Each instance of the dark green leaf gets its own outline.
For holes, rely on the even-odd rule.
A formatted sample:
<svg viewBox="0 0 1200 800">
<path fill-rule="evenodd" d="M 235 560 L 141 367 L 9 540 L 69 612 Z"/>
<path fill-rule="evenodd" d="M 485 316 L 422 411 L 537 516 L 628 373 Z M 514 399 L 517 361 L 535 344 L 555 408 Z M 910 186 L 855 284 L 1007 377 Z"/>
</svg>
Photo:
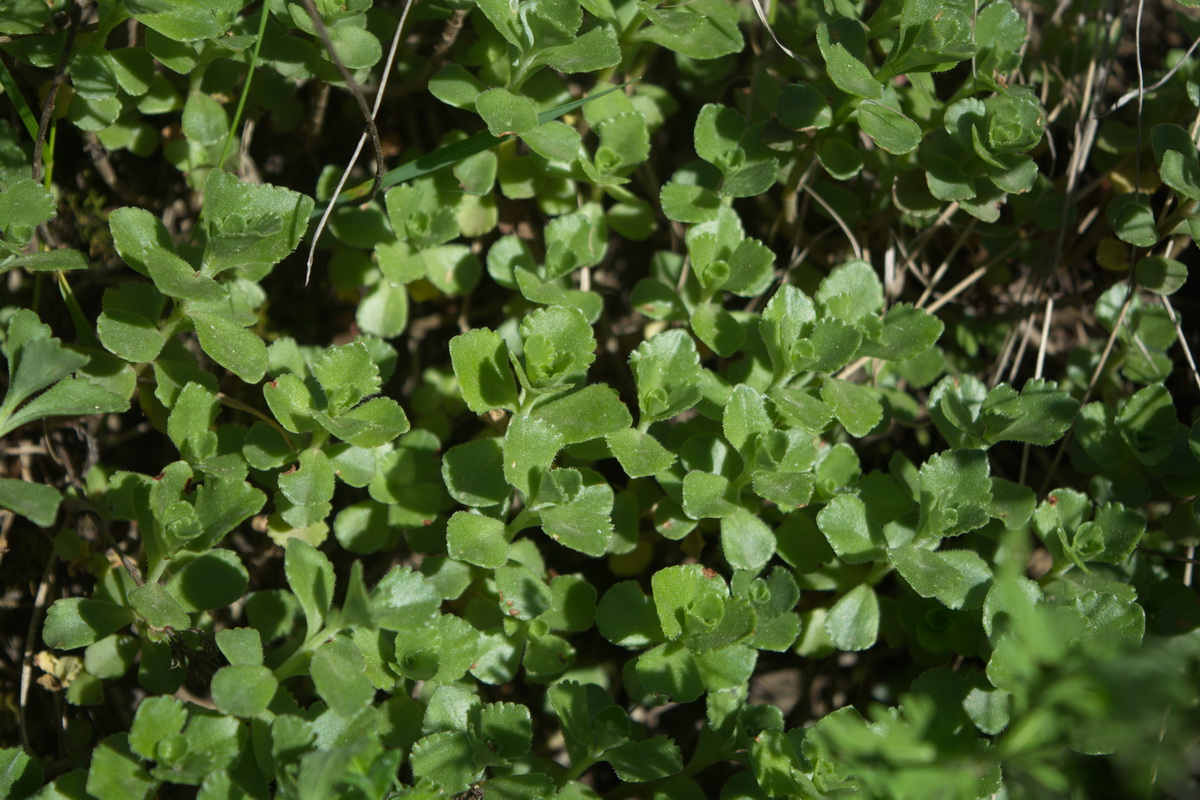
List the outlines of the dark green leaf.
<svg viewBox="0 0 1200 800">
<path fill-rule="evenodd" d="M 663 778 L 679 772 L 683 766 L 682 757 L 678 747 L 668 736 L 660 736 L 620 746 L 606 752 L 605 757 L 621 780 L 632 782 L 643 782 Z"/>
<path fill-rule="evenodd" d="M 48 647 L 67 650 L 90 645 L 132 623 L 135 618 L 134 612 L 129 608 L 105 601 L 80 598 L 63 598 L 54 602 L 48 611 L 42 634 Z"/>
<path fill-rule="evenodd" d="M 1187 279 L 1187 265 L 1173 259 L 1162 257 L 1144 257 L 1138 261 L 1136 268 L 1136 276 L 1139 283 L 1143 286 L 1156 294 L 1167 296 L 1173 294 L 1180 289 Z"/>
<path fill-rule="evenodd" d="M 43 528 L 50 527 L 56 518 L 62 498 L 59 492 L 51 486 L 9 478 L 0 478 L 0 506 L 28 519 Z"/>
</svg>

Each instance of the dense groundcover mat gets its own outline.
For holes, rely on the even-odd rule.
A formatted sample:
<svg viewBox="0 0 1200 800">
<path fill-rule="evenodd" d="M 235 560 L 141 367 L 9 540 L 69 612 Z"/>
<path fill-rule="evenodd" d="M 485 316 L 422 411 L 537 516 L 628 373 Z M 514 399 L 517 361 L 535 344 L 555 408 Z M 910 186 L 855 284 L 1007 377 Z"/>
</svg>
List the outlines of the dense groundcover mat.
<svg viewBox="0 0 1200 800">
<path fill-rule="evenodd" d="M 268 0 L 5 0 L 0 8 L 0 327 L 7 371 L 0 408 L 0 796 L 8 798 L 363 798 L 534 800 L 1189 798 L 1200 792 L 1200 618 L 1193 572 L 1200 541 L 1197 304 L 1186 279 L 1199 234 L 1200 16 L 1189 1 L 853 0 Z"/>
</svg>

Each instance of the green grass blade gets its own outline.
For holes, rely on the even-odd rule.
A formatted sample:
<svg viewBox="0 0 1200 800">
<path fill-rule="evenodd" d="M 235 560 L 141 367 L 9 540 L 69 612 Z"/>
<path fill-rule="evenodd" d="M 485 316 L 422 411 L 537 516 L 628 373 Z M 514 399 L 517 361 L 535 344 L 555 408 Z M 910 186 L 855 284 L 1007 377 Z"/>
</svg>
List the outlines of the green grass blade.
<svg viewBox="0 0 1200 800">
<path fill-rule="evenodd" d="M 0 86 L 11 100 L 29 134 L 31 140 L 37 140 L 38 122 L 17 86 L 14 79 L 2 60 L 0 60 Z"/>
<path fill-rule="evenodd" d="M 260 21 L 254 46 L 248 66 L 247 73 L 232 123 L 227 134 L 220 157 L 217 163 L 217 168 L 222 170 L 229 153 L 230 147 L 241 120 L 251 85 L 255 70 L 258 64 L 260 50 L 265 34 L 266 25 L 269 15 L 267 7 L 264 5 L 261 11 Z"/>
<path fill-rule="evenodd" d="M 380 187 L 386 189 L 453 165 L 471 156 L 489 149 L 502 142 L 506 137 L 497 137 L 485 131 L 422 156 L 386 173 Z M 556 119 L 600 97 L 623 88 L 633 81 L 628 81 L 597 93 L 565 103 L 540 113 L 538 118 L 540 124 Z M 365 197 L 370 190 L 371 182 L 367 181 L 342 193 L 336 200 L 337 206 Z M 324 207 L 316 207 L 309 219 L 318 219 L 324 211 Z"/>
</svg>

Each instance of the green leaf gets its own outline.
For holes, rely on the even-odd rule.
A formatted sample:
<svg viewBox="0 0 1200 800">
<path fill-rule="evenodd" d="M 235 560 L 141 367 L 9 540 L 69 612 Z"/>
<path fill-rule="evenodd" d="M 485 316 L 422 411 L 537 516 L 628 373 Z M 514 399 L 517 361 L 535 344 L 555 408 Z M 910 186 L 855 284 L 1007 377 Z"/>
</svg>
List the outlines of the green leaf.
<svg viewBox="0 0 1200 800">
<path fill-rule="evenodd" d="M 87 795 L 98 800 L 146 800 L 158 789 L 159 783 L 143 770 L 134 754 L 130 750 L 127 734 L 118 733 L 101 740 L 92 753 L 86 786 Z"/>
<path fill-rule="evenodd" d="M 44 777 L 40 762 L 34 760 L 22 749 L 5 747 L 0 750 L 0 791 L 7 797 L 16 799 L 32 797 L 44 783 Z"/>
<path fill-rule="evenodd" d="M 499 439 L 489 438 L 457 445 L 449 450 L 442 459 L 441 471 L 446 487 L 454 499 L 466 505 L 480 507 L 499 505 L 509 496 L 511 490 L 505 478 L 502 443 Z"/>
<path fill-rule="evenodd" d="M 754 777 L 762 791 L 772 796 L 784 796 L 807 799 L 818 796 L 789 737 L 781 731 L 767 729 L 754 736 L 749 748 L 750 764 Z"/>
<path fill-rule="evenodd" d="M 741 345 L 745 336 L 743 328 L 734 317 L 722 308 L 712 303 L 704 303 L 696 308 L 691 317 L 690 324 L 695 335 L 711 349 L 722 357 L 731 357 Z"/>
<path fill-rule="evenodd" d="M 81 598 L 64 598 L 55 601 L 49 609 L 42 631 L 43 638 L 48 646 L 55 649 L 68 650 L 86 646 L 102 639 L 135 621 L 134 612 L 129 608 L 105 601 Z"/>
<path fill-rule="evenodd" d="M 688 223 L 700 223 L 716 219 L 720 205 L 720 200 L 717 194 L 710 189 L 700 186 L 687 185 L 671 182 L 663 186 L 660 196 L 660 204 L 664 214 L 668 219 Z"/>
<path fill-rule="evenodd" d="M 474 745 L 465 731 L 444 731 L 424 737 L 413 746 L 410 758 L 414 778 L 429 780 L 441 790 L 443 796 L 453 796 L 465 791 L 482 772 L 482 767 L 475 767 Z"/>
<path fill-rule="evenodd" d="M 247 383 L 256 383 L 262 379 L 267 367 L 267 352 L 265 344 L 257 335 L 236 324 L 224 316 L 207 312 L 193 312 L 191 316 L 202 348 L 217 363 L 227 368 Z"/>
<path fill-rule="evenodd" d="M 518 402 L 513 374 L 509 363 L 507 347 L 499 335 L 486 328 L 469 331 L 453 338 L 450 343 L 450 354 L 454 369 L 464 401 L 473 412 L 481 414 L 499 408 L 516 411 Z"/>
<path fill-rule="evenodd" d="M 40 527 L 47 528 L 51 526 L 56 518 L 62 498 L 58 490 L 48 485 L 9 478 L 0 478 L 0 506 L 28 519 Z"/>
<path fill-rule="evenodd" d="M 920 469 L 920 533 L 936 536 L 956 536 L 983 526 L 990 518 L 988 510 L 991 500 L 991 487 L 987 454 L 980 450 L 949 450 L 932 456 Z"/>
<path fill-rule="evenodd" d="M 662 472 L 675 463 L 677 457 L 650 435 L 635 428 L 629 428 L 608 434 L 605 441 L 627 475 L 631 478 L 647 477 Z"/>
<path fill-rule="evenodd" d="M 974 725 L 983 733 L 993 736 L 998 735 L 1008 726 L 1011 716 L 1010 708 L 1011 694 L 1003 689 L 994 689 L 989 685 L 976 685 L 969 689 L 962 701 L 963 708 Z"/>
<path fill-rule="evenodd" d="M 591 218 L 585 212 L 560 216 L 551 221 L 545 230 L 546 254 L 545 265 L 545 278 L 550 279 L 560 277 L 576 269 L 600 263 L 605 253 L 607 234 L 602 225 L 594 225 Z"/>
<path fill-rule="evenodd" d="M 666 701 L 684 703 L 694 701 L 704 694 L 705 688 L 695 656 L 683 643 L 676 641 L 661 644 L 642 654 L 636 659 L 634 670 L 637 680 L 648 693 Z"/>
<path fill-rule="evenodd" d="M 596 626 L 603 637 L 617 646 L 640 649 L 660 641 L 664 638 L 654 602 L 641 589 L 635 581 L 624 581 L 614 585 L 604 594 L 596 608 Z"/>
<path fill-rule="evenodd" d="M 793 130 L 802 131 L 824 129 L 832 124 L 832 113 L 823 95 L 809 85 L 802 83 L 793 83 L 784 87 L 777 104 L 776 114 L 780 124 Z"/>
<path fill-rule="evenodd" d="M 976 193 L 975 181 L 968 173 L 959 159 L 933 153 L 921 153 L 921 160 L 925 170 L 926 185 L 934 198 L 947 202 L 956 202 L 973 198 Z"/>
<path fill-rule="evenodd" d="M 683 767 L 682 757 L 679 748 L 669 736 L 658 736 L 649 739 L 624 745 L 607 751 L 604 756 L 621 780 L 634 783 L 656 780 L 678 773 Z"/>
<path fill-rule="evenodd" d="M 128 599 L 133 610 L 151 626 L 157 628 L 172 628 L 178 630 L 190 628 L 190 619 L 183 607 L 165 587 L 159 584 L 147 583 L 129 592 Z"/>
<path fill-rule="evenodd" d="M 5 421 L 0 422 L 0 436 L 34 420 L 55 416 L 78 416 L 125 412 L 129 407 L 129 401 L 83 378 L 66 378 L 21 407 Z M 6 396 L 5 405 L 9 402 Z"/>
<path fill-rule="evenodd" d="M 1019 67 L 1028 34 L 1026 21 L 1008 0 L 998 0 L 980 9 L 975 19 L 975 38 L 978 49 L 976 60 L 976 74 L 988 76 L 998 73 L 1004 75 Z"/>
<path fill-rule="evenodd" d="M 904 3 L 900 26 L 900 36 L 896 39 L 885 66 L 886 73 L 890 75 L 912 72 L 943 71 L 973 56 L 976 50 L 973 38 L 971 8 L 946 4 L 926 2 Z"/>
<path fill-rule="evenodd" d="M 582 312 L 574 308 L 562 306 L 554 306 L 536 310 L 521 321 L 521 333 L 524 344 L 524 357 L 525 371 L 532 387 L 543 390 L 570 382 L 582 375 L 595 358 L 596 343 L 591 326 Z"/>
<path fill-rule="evenodd" d="M 989 512 L 993 517 L 1001 520 L 1006 528 L 1010 530 L 1021 529 L 1027 524 L 1035 509 L 1036 499 L 1033 490 L 1028 487 L 999 478 L 993 477 L 991 481 L 992 487 L 992 502 Z"/>
<path fill-rule="evenodd" d="M 8 361 L 9 386 L 0 410 L 10 413 L 22 402 L 34 394 L 73 372 L 87 363 L 87 356 L 65 349 L 60 340 L 50 336 L 50 327 L 42 324 L 34 312 L 26 309 L 19 309 L 12 316 L 8 325 L 6 337 L 6 354 Z"/>
<path fill-rule="evenodd" d="M 522 564 L 512 562 L 495 570 L 496 585 L 502 609 L 507 615 L 528 621 L 540 615 L 552 606 L 553 597 L 549 587 L 528 567 Z"/>
<path fill-rule="evenodd" d="M 858 174 L 863 168 L 864 164 L 860 150 L 842 138 L 832 137 L 825 140 L 818 149 L 817 156 L 821 164 L 829 175 L 838 180 L 849 180 Z"/>
<path fill-rule="evenodd" d="M 1187 265 L 1173 259 L 1162 257 L 1144 257 L 1138 261 L 1136 268 L 1136 275 L 1138 283 L 1157 295 L 1170 296 L 1180 289 L 1187 279 Z"/>
<path fill-rule="evenodd" d="M 157 759 L 157 744 L 182 732 L 187 719 L 187 712 L 181 702 L 169 696 L 156 696 L 147 698 L 138 706 L 129 735 L 129 743 L 132 751 L 148 760 Z"/>
<path fill-rule="evenodd" d="M 759 570 L 767 563 L 775 551 L 775 538 L 770 528 L 757 516 L 740 507 L 721 519 L 721 539 L 722 551 L 727 561 L 736 569 Z"/>
<path fill-rule="evenodd" d="M 514 94 L 501 86 L 482 91 L 475 99 L 475 108 L 483 118 L 491 134 L 497 137 L 526 134 L 538 126 L 538 116 L 536 107 L 530 98 Z"/>
<path fill-rule="evenodd" d="M 822 24 L 817 27 L 817 41 L 826 65 L 826 71 L 837 88 L 847 93 L 871 100 L 880 100 L 883 94 L 883 86 L 872 76 L 871 72 L 863 62 L 852 55 L 845 46 L 831 37 L 830 26 Z"/>
<path fill-rule="evenodd" d="M 321 552 L 303 540 L 293 538 L 288 540 L 285 549 L 285 571 L 288 582 L 305 615 L 308 636 L 314 635 L 322 629 L 327 614 L 331 606 L 335 582 L 332 564 Z"/>
<path fill-rule="evenodd" d="M 456 512 L 447 522 L 447 546 L 450 557 L 481 567 L 493 569 L 503 566 L 506 561 L 510 538 L 502 521 L 493 518 L 465 512 Z"/>
<path fill-rule="evenodd" d="M 533 63 L 544 63 L 561 72 L 570 73 L 579 73 L 590 72 L 615 66 L 620 62 L 621 56 L 615 33 L 608 26 L 594 28 L 567 44 L 541 48 L 536 55 Z"/>
<path fill-rule="evenodd" d="M 0 264 L 0 273 L 11 269 L 20 268 L 36 272 L 50 272 L 58 270 L 74 270 L 87 269 L 89 265 L 85 255 L 78 250 L 66 249 L 56 249 L 47 251 L 21 254 Z"/>
<path fill-rule="evenodd" d="M 28 178 L 24 178 L 8 184 L 7 188 L 0 194 L 0 219 L 4 228 L 13 227 L 33 228 L 53 218 L 56 213 L 56 204 L 50 192 L 40 184 Z"/>
<path fill-rule="evenodd" d="M 480 712 L 479 731 L 482 738 L 497 755 L 503 758 L 511 758 L 524 756 L 530 751 L 532 743 L 532 723 L 529 710 L 526 706 L 515 703 L 499 702 L 485 704 Z"/>
<path fill-rule="evenodd" d="M 822 383 L 820 391 L 821 399 L 829 404 L 838 420 L 851 435 L 858 437 L 865 436 L 879 424 L 883 416 L 883 408 L 868 389 L 863 386 L 834 378 L 828 378 Z"/>
<path fill-rule="evenodd" d="M 334 51 L 347 69 L 356 70 L 374 66 L 382 57 L 382 47 L 380 41 L 369 30 L 351 25 L 336 25 L 327 29 Z M 328 53 L 322 48 L 322 57 L 329 58 Z"/>
<path fill-rule="evenodd" d="M 891 307 L 883 320 L 883 325 L 878 335 L 863 342 L 858 355 L 885 359 L 891 361 L 903 361 L 914 358 L 932 347 L 940 337 L 945 327 L 941 320 L 909 304 L 901 303 Z"/>
<path fill-rule="evenodd" d="M 1112 564 L 1121 564 L 1129 557 L 1145 533 L 1146 521 L 1140 514 L 1125 508 L 1119 503 L 1107 503 L 1097 509 L 1093 520 L 1081 524 L 1076 530 L 1072 539 L 1073 548 L 1082 560 Z"/>
<path fill-rule="evenodd" d="M 571 394 L 536 407 L 533 416 L 551 424 L 561 433 L 564 445 L 569 445 L 590 440 L 630 427 L 633 422 L 628 410 L 611 387 L 602 383 L 595 383 Z"/>
<path fill-rule="evenodd" d="M 312 414 L 325 429 L 345 442 L 357 447 L 372 448 L 387 444 L 410 429 L 410 424 L 403 410 L 395 400 L 387 397 L 376 397 L 332 419 L 322 411 Z"/>
<path fill-rule="evenodd" d="M 1200 160 L 1197 155 L 1197 149 L 1189 133 L 1183 128 L 1174 124 L 1158 124 L 1151 129 L 1151 143 L 1162 181 L 1178 193 L 1192 200 L 1200 200 Z"/>
<path fill-rule="evenodd" d="M 504 474 L 509 483 L 527 495 L 531 494 L 531 479 L 535 474 L 549 469 L 563 444 L 563 438 L 556 427 L 540 418 L 518 415 L 512 419 L 506 432 L 503 448 L 504 456 Z"/>
<path fill-rule="evenodd" d="M 311 448 L 300 453 L 298 467 L 279 476 L 278 483 L 281 492 L 292 504 L 305 506 L 326 503 L 332 499 L 334 490 L 334 474 L 328 458 L 321 449 Z"/>
<path fill-rule="evenodd" d="M 798 341 L 807 338 L 807 334 L 816 320 L 816 311 L 811 299 L 799 289 L 790 284 L 783 284 L 765 306 L 759 326 L 759 331 L 769 356 L 776 375 L 792 375 L 793 348 Z"/>
<path fill-rule="evenodd" d="M 837 649 L 848 651 L 859 651 L 868 649 L 874 644 L 878 635 L 880 613 L 878 600 L 871 586 L 863 584 L 857 586 L 838 600 L 830 610 L 825 620 L 825 629 Z"/>
<path fill-rule="evenodd" d="M 986 562 L 972 550 L 959 550 L 931 552 L 917 546 L 910 545 L 889 551 L 889 557 L 901 575 L 918 594 L 927 598 L 935 597 L 951 609 L 976 608 L 981 606 L 992 582 L 992 573 Z"/>
<path fill-rule="evenodd" d="M 435 619 L 442 600 L 427 580 L 419 573 L 414 572 L 408 567 L 394 567 L 373 589 L 371 595 L 371 611 L 377 625 L 385 630 L 409 632 L 422 628 Z"/>
<path fill-rule="evenodd" d="M 892 154 L 901 155 L 915 150 L 922 140 L 922 131 L 918 124 L 900 112 L 878 103 L 866 102 L 858 106 L 857 118 L 859 125 L 878 147 Z"/>
<path fill-rule="evenodd" d="M 987 144 L 990 151 L 983 149 L 978 128 L 973 135 L 973 149 L 986 162 L 995 161 L 994 166 L 1005 167 L 1004 162 L 996 159 L 994 155 L 1026 151 L 1038 144 L 1042 137 L 1045 120 L 1045 111 L 1032 91 L 1014 91 L 992 96 L 984 102 L 987 113 Z"/>
<path fill-rule="evenodd" d="M 482 267 L 478 259 L 466 245 L 451 244 L 433 247 L 421 252 L 419 257 L 425 262 L 425 273 L 428 280 L 445 294 L 454 296 L 467 294 L 477 285 L 482 273 Z"/>
<path fill-rule="evenodd" d="M 784 511 L 801 508 L 807 505 L 812 496 L 815 484 L 813 476 L 807 473 L 778 471 L 762 471 L 755 475 L 752 482 L 753 491 L 764 499 L 776 503 Z"/>
<path fill-rule="evenodd" d="M 714 602 L 723 610 L 723 598 L 728 597 L 728 589 L 723 581 L 714 571 L 696 564 L 668 567 L 653 574 L 651 581 L 654 600 L 663 634 L 669 639 L 677 639 L 683 632 L 689 609 Z"/>
<path fill-rule="evenodd" d="M 262 639 L 258 630 L 253 628 L 227 628 L 217 632 L 215 636 L 217 645 L 230 664 L 261 665 L 263 661 Z"/>
<path fill-rule="evenodd" d="M 361 654 L 349 638 L 339 635 L 317 649 L 312 658 L 310 673 L 317 691 L 335 713 L 345 719 L 350 719 L 369 706 L 375 694 L 375 690 L 364 672 L 364 665 Z"/>
<path fill-rule="evenodd" d="M 464 68 L 457 64 L 452 63 L 443 65 L 429 81 L 428 90 L 433 96 L 452 107 L 469 110 L 474 108 L 475 99 L 483 90 L 482 84 Z"/>
<path fill-rule="evenodd" d="M 565 546 L 593 557 L 603 556 L 608 550 L 613 533 L 613 525 L 607 514 L 598 512 L 584 506 L 578 502 L 572 504 L 551 506 L 540 511 L 542 526 L 547 535 Z"/>
<path fill-rule="evenodd" d="M 587 580 L 577 575 L 560 575 L 551 579 L 550 586 L 553 599 L 551 607 L 538 618 L 552 629 L 550 630 L 576 632 L 588 630 L 595 620 L 597 601 L 597 591 Z"/>
<path fill-rule="evenodd" d="M 246 718 L 257 716 L 265 711 L 275 694 L 278 687 L 277 682 L 271 670 L 264 666 L 243 664 L 222 667 L 213 675 L 211 687 L 214 702 L 219 710 L 229 715 Z"/>
<path fill-rule="evenodd" d="M 1081 405 L 1066 392 L 1058 389 L 1055 383 L 1039 379 L 1030 379 L 1019 394 L 1006 384 L 1000 384 L 989 393 L 980 408 L 979 419 L 984 425 L 984 435 L 990 442 L 1009 441 L 1026 442 L 1041 446 L 1049 446 L 1062 437 L 1071 426 Z"/>
<path fill-rule="evenodd" d="M 717 518 L 726 517 L 736 511 L 738 495 L 730 480 L 720 475 L 697 470 L 689 472 L 684 478 L 682 485 L 682 504 L 685 513 L 692 519 Z"/>
<path fill-rule="evenodd" d="M 167 427 L 168 434 L 182 454 L 189 446 L 188 441 L 191 437 L 208 433 L 216 418 L 219 411 L 219 403 L 214 393 L 199 383 L 187 383 L 179 394 L 168 418 Z"/>
<path fill-rule="evenodd" d="M 200 145 L 213 145 L 223 140 L 229 133 L 229 122 L 223 106 L 209 95 L 198 91 L 192 91 L 188 96 L 183 109 L 182 122 L 182 129 L 185 136 L 190 141 Z"/>
<path fill-rule="evenodd" d="M 125 675 L 133 664 L 140 651 L 140 642 L 136 636 L 114 634 L 88 646 L 84 655 L 84 668 L 91 675 L 100 679 L 116 679 Z"/>
<path fill-rule="evenodd" d="M 166 586 L 187 612 L 204 611 L 226 607 L 238 601 L 244 594 L 249 581 L 249 575 L 237 554 L 228 549 L 214 549 L 197 555 L 187 554 L 176 557 L 172 563 L 181 564 Z"/>
<path fill-rule="evenodd" d="M 861 499 L 852 495 L 841 494 L 834 497 L 817 515 L 818 526 L 839 558 L 849 563 L 859 563 L 879 559 L 884 553 L 884 541 L 881 528 L 869 514 L 866 506 Z"/>
<path fill-rule="evenodd" d="M 758 437 L 774 429 L 766 404 L 765 398 L 758 390 L 746 385 L 738 385 L 734 390 L 725 405 L 722 421 L 723 432 L 727 441 L 745 457 L 748 456 L 750 444 Z"/>
<path fill-rule="evenodd" d="M 684 7 L 655 7 L 646 2 L 639 2 L 638 7 L 652 24 L 637 31 L 634 39 L 648 41 L 674 51 L 689 58 L 701 60 L 714 59 L 741 51 L 745 44 L 738 27 L 738 16 L 735 9 L 719 0 L 698 0 Z"/>
<path fill-rule="evenodd" d="M 115 248 L 128 265 L 137 271 L 149 276 L 162 294 L 174 298 L 197 300 L 220 300 L 227 297 L 227 290 L 207 276 L 200 273 L 175 253 L 169 235 L 161 221 L 145 210 L 136 208 L 120 208 L 110 213 L 109 222 Z"/>
<path fill-rule="evenodd" d="M 217 0 L 213 2 L 202 2 L 195 0 L 138 0 L 130 6 L 131 15 L 148 28 L 174 42 L 189 42 L 219 38 L 233 22 L 239 10 L 237 3 L 230 0 Z"/>
<path fill-rule="evenodd" d="M 740 152 L 739 142 L 747 127 L 743 117 L 735 110 L 724 105 L 710 103 L 702 107 L 696 119 L 694 134 L 694 144 L 697 154 L 706 161 L 719 167 L 724 172 L 745 155 Z"/>
<path fill-rule="evenodd" d="M 153 360 L 159 353 L 165 343 L 165 338 L 153 322 L 137 314 L 121 311 L 103 311 L 97 320 L 96 324 L 98 337 L 106 349 L 128 361 L 139 363 Z"/>
<path fill-rule="evenodd" d="M 636 380 L 640 419 L 642 425 L 670 418 L 692 407 L 700 400 L 701 392 L 697 385 L 700 371 L 698 352 L 692 339 L 683 330 L 672 330 L 661 333 L 642 342 L 630 356 L 630 367 Z"/>
<path fill-rule="evenodd" d="M 814 297 L 818 305 L 827 312 L 846 322 L 853 323 L 882 311 L 884 304 L 883 286 L 874 268 L 867 261 L 853 260 L 835 268 L 822 281 Z"/>
<path fill-rule="evenodd" d="M 365 397 L 378 392 L 381 384 L 379 370 L 363 342 L 354 342 L 350 344 L 328 348 L 311 366 L 312 373 L 320 383 L 326 398 L 328 411 L 332 414 L 338 414 L 352 407 Z"/>
</svg>

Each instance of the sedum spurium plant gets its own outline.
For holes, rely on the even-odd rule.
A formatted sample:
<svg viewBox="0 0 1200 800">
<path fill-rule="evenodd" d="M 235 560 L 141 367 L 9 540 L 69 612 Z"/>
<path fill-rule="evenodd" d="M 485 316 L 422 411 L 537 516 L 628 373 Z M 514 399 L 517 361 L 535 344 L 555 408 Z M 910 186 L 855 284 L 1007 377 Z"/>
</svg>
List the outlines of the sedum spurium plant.
<svg viewBox="0 0 1200 800">
<path fill-rule="evenodd" d="M 917 0 L 652 4 L 641 0 L 452 0 L 431 3 L 15 0 L 0 8 L 0 264 L 8 287 L 0 317 L 8 379 L 0 410 L 6 641 L 0 794 L 16 798 L 510 798 L 514 800 L 1189 796 L 1200 648 L 1193 574 L 1200 465 L 1194 303 L 1178 300 L 1199 223 L 1198 68 L 1186 46 L 1200 31 L 1191 10 Z M 366 93 L 381 92 L 377 179 L 337 180 Z M 304 289 L 301 250 L 316 242 L 316 281 Z"/>
</svg>

